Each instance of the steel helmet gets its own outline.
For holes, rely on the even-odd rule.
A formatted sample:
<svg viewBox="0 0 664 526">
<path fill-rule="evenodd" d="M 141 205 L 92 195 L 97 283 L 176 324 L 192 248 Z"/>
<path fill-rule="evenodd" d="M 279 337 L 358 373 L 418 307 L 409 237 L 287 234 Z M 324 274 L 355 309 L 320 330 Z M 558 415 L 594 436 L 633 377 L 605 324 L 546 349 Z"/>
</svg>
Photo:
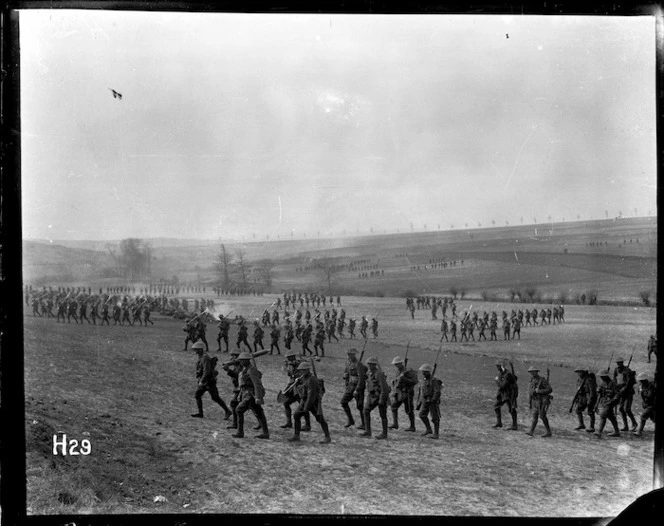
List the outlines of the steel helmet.
<svg viewBox="0 0 664 526">
<path fill-rule="evenodd" d="M 204 343 L 199 341 L 200 342 L 196 342 L 192 347 L 193 350 L 205 349 L 205 347 Z"/>
<path fill-rule="evenodd" d="M 420 372 L 421 371 L 432 372 L 433 368 L 430 364 L 425 364 L 427 363 L 423 364 L 419 367 Z"/>
<path fill-rule="evenodd" d="M 378 360 L 377 357 L 373 356 L 369 358 L 368 358 L 366 362 L 366 364 L 378 364 Z"/>
<path fill-rule="evenodd" d="M 398 356 L 397 356 L 392 360 L 391 365 L 403 364 L 405 360 Z"/>
</svg>

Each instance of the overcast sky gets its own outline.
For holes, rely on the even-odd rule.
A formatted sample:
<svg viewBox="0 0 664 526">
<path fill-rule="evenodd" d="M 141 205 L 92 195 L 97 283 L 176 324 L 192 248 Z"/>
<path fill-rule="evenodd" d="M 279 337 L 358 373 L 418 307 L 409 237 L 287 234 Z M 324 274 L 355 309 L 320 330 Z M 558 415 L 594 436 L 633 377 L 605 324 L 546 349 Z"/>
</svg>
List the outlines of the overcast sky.
<svg viewBox="0 0 664 526">
<path fill-rule="evenodd" d="M 390 16 L 149 13 L 52 10 L 20 13 L 23 237 L 27 238 L 68 239 L 118 239 L 132 236 L 255 239 L 349 232 L 388 232 L 456 227 L 498 224 L 553 220 L 625 215 L 656 213 L 655 72 L 655 23 L 652 17 Z M 123 94 L 116 100 L 109 87 Z"/>
</svg>

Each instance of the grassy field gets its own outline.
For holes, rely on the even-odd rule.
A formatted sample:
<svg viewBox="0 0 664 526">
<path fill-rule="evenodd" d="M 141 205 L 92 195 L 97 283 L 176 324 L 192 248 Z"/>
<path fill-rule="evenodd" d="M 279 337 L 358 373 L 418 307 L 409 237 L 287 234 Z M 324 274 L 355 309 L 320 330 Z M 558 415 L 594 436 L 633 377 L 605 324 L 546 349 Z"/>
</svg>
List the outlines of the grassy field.
<svg viewBox="0 0 664 526">
<path fill-rule="evenodd" d="M 316 365 L 326 382 L 324 408 L 332 436 L 332 444 L 318 445 L 322 434 L 316 423 L 297 446 L 286 441 L 291 433 L 278 427 L 284 418 L 275 394 L 286 385 L 279 355 L 258 358 L 267 392 L 266 411 L 271 433 L 270 441 L 255 440 L 251 428 L 255 419 L 249 415 L 246 439 L 232 439 L 221 410 L 205 394 L 206 419 L 193 419 L 188 415 L 195 410 L 195 354 L 183 351 L 182 322 L 155 316 L 153 327 L 100 327 L 57 323 L 52 319 L 25 317 L 26 446 L 29 513 L 288 513 L 564 516 L 613 516 L 652 487 L 653 427 L 649 423 L 643 438 L 593 439 L 586 433 L 573 431 L 577 421 L 567 412 L 575 390 L 575 365 L 606 367 L 612 352 L 630 355 L 635 348 L 632 369 L 654 373 L 654 364 L 646 364 L 646 338 L 655 331 L 655 309 L 637 307 L 567 306 L 566 324 L 522 329 L 522 340 L 444 344 L 437 375 L 444 382 L 440 441 L 434 441 L 401 430 L 391 431 L 388 441 L 359 438 L 357 429 L 344 429 L 345 417 L 339 403 L 346 350 L 363 342 L 346 340 L 326 345 L 326 357 Z M 365 358 L 375 354 L 390 377 L 393 373 L 392 356 L 403 355 L 410 339 L 409 363 L 414 368 L 435 358 L 440 325 L 427 310 L 419 310 L 412 321 L 402 299 L 342 297 L 348 317 L 375 316 L 379 321 L 379 338 L 367 341 Z M 527 369 L 532 363 L 550 371 L 554 397 L 550 417 L 554 437 L 547 439 L 525 436 Z M 492 430 L 495 364 L 497 358 L 513 358 L 520 387 L 520 431 Z M 92 442 L 90 456 L 52 456 L 52 436 L 59 432 Z M 227 301 L 219 311 L 255 317 L 276 298 L 268 295 Z M 476 310 L 511 309 L 513 305 L 462 301 L 458 308 Z M 222 371 L 218 385 L 222 398 L 229 400 L 232 386 Z M 213 350 L 217 331 L 210 323 L 207 336 Z M 156 496 L 164 496 L 167 502 L 153 502 Z M 418 432 L 424 427 L 417 418 Z"/>
</svg>

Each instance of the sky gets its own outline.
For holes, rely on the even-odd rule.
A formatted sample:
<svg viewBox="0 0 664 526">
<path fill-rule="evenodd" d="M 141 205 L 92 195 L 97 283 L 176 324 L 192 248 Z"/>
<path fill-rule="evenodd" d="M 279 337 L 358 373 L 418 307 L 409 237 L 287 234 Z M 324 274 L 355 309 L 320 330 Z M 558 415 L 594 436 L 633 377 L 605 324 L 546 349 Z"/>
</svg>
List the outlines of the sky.
<svg viewBox="0 0 664 526">
<path fill-rule="evenodd" d="M 582 219 L 656 214 L 655 22 L 653 17 L 332 15 L 156 13 L 108 11 L 29 10 L 20 13 L 22 165 L 22 222 L 24 238 L 60 240 L 164 237 L 241 240 L 399 232 L 511 224 Z"/>
</svg>

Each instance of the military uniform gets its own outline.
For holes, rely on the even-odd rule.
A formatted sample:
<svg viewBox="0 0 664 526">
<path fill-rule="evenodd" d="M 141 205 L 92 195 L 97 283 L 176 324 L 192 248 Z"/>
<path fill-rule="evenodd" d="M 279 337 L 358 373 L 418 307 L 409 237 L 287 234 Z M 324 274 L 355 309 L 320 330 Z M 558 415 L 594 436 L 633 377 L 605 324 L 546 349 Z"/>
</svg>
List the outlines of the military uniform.
<svg viewBox="0 0 664 526">
<path fill-rule="evenodd" d="M 457 331 L 457 327 L 455 321 L 451 319 L 450 324 L 450 328 L 451 336 L 450 341 L 457 341 L 457 337 L 456 335 Z"/>
<path fill-rule="evenodd" d="M 584 429 L 588 432 L 593 432 L 595 423 L 595 414 L 594 410 L 597 400 L 597 386 L 595 374 L 590 372 L 585 369 L 581 368 L 574 371 L 580 373 L 577 382 L 577 391 L 575 403 L 578 425 L 574 430 L 580 430 Z M 587 410 L 590 420 L 589 427 L 586 429 L 582 413 Z"/>
<path fill-rule="evenodd" d="M 236 343 L 237 349 L 240 349 L 240 343 L 244 343 L 250 353 L 253 350 L 248 342 L 248 329 L 245 323 L 241 322 L 239 327 L 237 341 Z"/>
<path fill-rule="evenodd" d="M 263 343 L 262 341 L 264 333 L 263 329 L 258 325 L 258 322 L 255 322 L 255 326 L 253 335 L 254 341 L 254 352 L 257 352 L 258 348 L 259 344 L 261 348 L 263 351 L 264 349 Z"/>
<path fill-rule="evenodd" d="M 279 343 L 280 333 L 280 329 L 275 325 L 272 329 L 270 333 L 271 340 L 270 353 L 271 354 L 273 354 L 273 349 L 276 348 L 278 354 L 282 354 L 280 352 Z"/>
<path fill-rule="evenodd" d="M 360 414 L 361 424 L 357 429 L 364 429 L 364 397 L 366 385 L 366 380 L 367 366 L 355 359 L 348 358 L 345 368 L 343 377 L 345 382 L 344 394 L 340 402 L 348 420 L 345 427 L 349 427 L 355 424 L 349 405 L 349 403 L 352 399 L 356 399 L 356 406 Z M 348 353 L 354 355 L 358 351 L 351 349 Z"/>
<path fill-rule="evenodd" d="M 372 318 L 372 321 L 371 326 L 374 339 L 378 337 L 378 321 L 374 318 Z"/>
<path fill-rule="evenodd" d="M 656 383 L 650 381 L 645 373 L 641 373 L 638 378 L 641 385 L 640 388 L 640 392 L 642 399 L 643 412 L 640 417 L 640 422 L 638 430 L 633 434 L 636 436 L 641 436 L 647 420 L 650 419 L 655 423 Z"/>
<path fill-rule="evenodd" d="M 225 412 L 225 418 L 227 420 L 231 416 L 232 412 L 220 397 L 217 388 L 217 374 L 212 359 L 204 352 L 200 352 L 196 368 L 196 377 L 198 381 L 198 386 L 195 393 L 195 397 L 198 409 L 198 412 L 191 416 L 202 418 L 203 414 L 202 396 L 205 392 L 209 392 L 212 400 L 222 407 Z M 192 347 L 198 352 L 203 350 L 204 345 L 199 342 Z"/>
<path fill-rule="evenodd" d="M 282 368 L 289 378 L 289 386 L 292 386 L 298 379 L 298 366 L 305 361 L 297 358 L 295 351 L 286 352 L 286 359 Z M 286 418 L 286 423 L 280 426 L 282 428 L 293 428 L 291 404 L 300 401 L 296 383 L 296 385 L 288 389 L 288 392 L 282 393 L 286 397 L 283 402 L 284 410 Z M 305 415 L 306 423 L 304 431 L 308 431 L 310 428 L 310 420 L 309 413 Z"/>
<path fill-rule="evenodd" d="M 306 425 L 310 430 L 310 414 L 313 414 L 318 423 L 320 424 L 325 437 L 320 443 L 330 443 L 331 440 L 328 426 L 324 418 L 322 408 L 322 398 L 324 391 L 322 381 L 315 376 L 309 373 L 309 365 L 306 361 L 297 366 L 302 375 L 297 387 L 300 402 L 298 407 L 294 414 L 295 423 L 294 436 L 288 441 L 299 441 L 300 430 L 306 430 L 301 427 L 301 420 L 303 416 L 306 420 Z"/>
<path fill-rule="evenodd" d="M 225 317 L 221 316 L 218 325 L 219 332 L 216 340 L 218 345 L 218 352 L 222 351 L 221 350 L 221 341 L 223 340 L 225 343 L 225 352 L 229 352 L 229 335 L 230 323 Z"/>
<path fill-rule="evenodd" d="M 654 335 L 651 335 L 648 344 L 647 348 L 648 352 L 648 363 L 651 363 L 651 356 L 653 353 L 657 359 L 657 341 Z"/>
<path fill-rule="evenodd" d="M 389 429 L 398 429 L 398 410 L 402 403 L 410 421 L 410 427 L 406 431 L 416 432 L 414 420 L 415 416 L 414 411 L 414 407 L 415 387 L 418 383 L 418 376 L 416 371 L 405 366 L 403 361 L 398 356 L 391 362 L 397 366 L 398 372 L 397 376 L 392 380 L 393 388 L 393 400 L 391 406 L 393 422 Z"/>
<path fill-rule="evenodd" d="M 530 378 L 529 389 L 529 401 L 532 419 L 530 430 L 526 434 L 533 436 L 535 428 L 540 418 L 541 418 L 547 432 L 542 436 L 547 437 L 551 436 L 551 431 L 547 417 L 547 413 L 551 399 L 552 388 L 546 378 L 541 377 L 537 374 L 539 370 L 532 367 L 527 371 L 535 374 Z"/>
<path fill-rule="evenodd" d="M 441 342 L 443 338 L 444 339 L 449 342 L 449 339 L 447 335 L 448 331 L 448 327 L 447 322 L 444 318 L 441 324 L 441 331 L 442 333 Z"/>
<path fill-rule="evenodd" d="M 431 438 L 439 438 L 440 410 L 439 406 L 442 388 L 442 382 L 431 375 L 433 368 L 427 364 L 422 364 L 419 370 L 423 372 L 423 380 L 420 384 L 418 393 L 416 409 L 419 409 L 419 417 L 425 425 L 426 429 L 422 436 L 431 435 Z M 434 431 L 432 432 L 429 416 L 434 425 Z"/>
<path fill-rule="evenodd" d="M 356 323 L 355 319 L 351 318 L 349 321 L 348 325 L 349 331 L 349 335 L 350 339 L 356 338 L 355 337 L 355 331 Z"/>
<path fill-rule="evenodd" d="M 622 431 L 628 431 L 627 417 L 630 418 L 632 425 L 632 431 L 636 430 L 637 424 L 631 408 L 635 392 L 634 388 L 636 381 L 634 372 L 628 367 L 623 365 L 623 359 L 619 358 L 616 361 L 618 365 L 614 371 L 614 380 L 618 389 L 619 404 L 618 408 L 622 418 L 623 424 Z"/>
<path fill-rule="evenodd" d="M 366 333 L 368 326 L 368 322 L 364 316 L 363 316 L 361 321 L 360 328 L 360 332 L 362 336 L 366 339 L 367 337 L 367 333 Z"/>
<path fill-rule="evenodd" d="M 611 380 L 608 370 L 598 373 L 602 381 L 598 388 L 598 393 L 596 405 L 596 411 L 600 418 L 599 422 L 599 426 L 597 430 L 594 434 L 600 439 L 607 420 L 609 420 L 614 428 L 614 432 L 608 436 L 616 437 L 620 436 L 618 425 L 615 415 L 615 408 L 619 401 L 619 390 L 615 381 Z"/>
<path fill-rule="evenodd" d="M 301 339 L 302 343 L 303 355 L 306 355 L 307 351 L 311 356 L 313 353 L 309 347 L 309 344 L 311 340 L 311 336 L 313 331 L 313 327 L 309 323 L 302 331 Z"/>
<path fill-rule="evenodd" d="M 367 360 L 367 364 L 375 364 L 377 367 L 369 367 L 366 379 L 366 396 L 363 410 L 365 430 L 360 436 L 372 437 L 371 422 L 371 412 L 378 406 L 382 427 L 382 433 L 375 438 L 380 439 L 387 439 L 388 426 L 387 413 L 387 409 L 389 398 L 390 388 L 387 382 L 386 375 L 378 367 L 378 362 L 376 358 L 372 357 Z"/>
<path fill-rule="evenodd" d="M 505 367 L 501 361 L 497 362 L 498 374 L 494 379 L 498 387 L 494 404 L 494 411 L 496 415 L 496 424 L 492 427 L 497 428 L 502 427 L 502 420 L 501 407 L 506 404 L 508 411 L 512 418 L 512 424 L 509 430 L 517 430 L 517 406 L 518 390 L 517 377 Z"/>
<path fill-rule="evenodd" d="M 323 325 L 319 325 L 315 337 L 314 343 L 314 347 L 315 355 L 317 356 L 319 355 L 318 350 L 320 349 L 321 353 L 320 356 L 324 357 L 324 350 L 325 330 Z"/>
<path fill-rule="evenodd" d="M 250 359 L 249 353 L 244 353 L 239 356 L 239 359 L 247 362 L 240 371 L 238 380 L 240 391 L 239 403 L 236 410 L 238 421 L 237 433 L 231 435 L 235 438 L 244 438 L 244 413 L 248 410 L 252 410 L 262 427 L 262 433 L 255 438 L 269 438 L 269 432 L 266 418 L 262 406 L 264 400 L 265 390 L 262 383 L 262 373 L 247 361 Z"/>
</svg>

